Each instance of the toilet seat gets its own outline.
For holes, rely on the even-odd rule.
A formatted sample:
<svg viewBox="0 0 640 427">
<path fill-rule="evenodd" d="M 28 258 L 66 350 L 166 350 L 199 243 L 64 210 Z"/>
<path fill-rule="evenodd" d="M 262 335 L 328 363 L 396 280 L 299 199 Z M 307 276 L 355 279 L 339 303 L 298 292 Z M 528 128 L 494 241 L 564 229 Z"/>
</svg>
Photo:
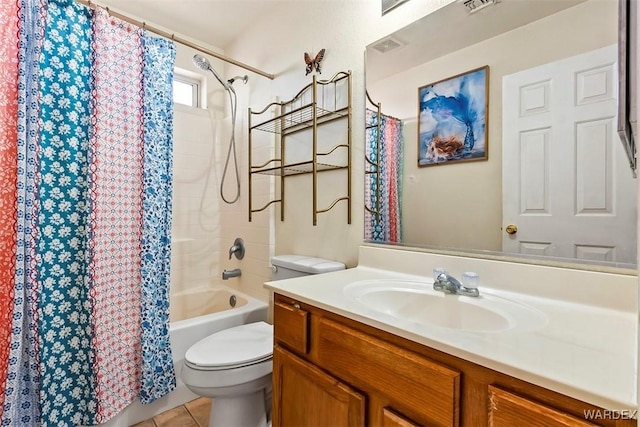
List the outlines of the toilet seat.
<svg viewBox="0 0 640 427">
<path fill-rule="evenodd" d="M 264 358 L 250 362 L 232 365 L 219 366 L 211 365 L 204 365 L 196 364 L 185 359 L 184 364 L 194 369 L 202 371 L 221 371 L 241 368 L 250 366 L 266 362 L 270 362 L 272 359 L 272 355 L 271 355 Z"/>
<path fill-rule="evenodd" d="M 185 364 L 194 369 L 210 371 L 233 369 L 271 361 L 273 352 L 273 326 L 264 322 L 257 322 L 230 328 L 213 334 L 199 341 L 188 349 L 185 355 Z"/>
</svg>

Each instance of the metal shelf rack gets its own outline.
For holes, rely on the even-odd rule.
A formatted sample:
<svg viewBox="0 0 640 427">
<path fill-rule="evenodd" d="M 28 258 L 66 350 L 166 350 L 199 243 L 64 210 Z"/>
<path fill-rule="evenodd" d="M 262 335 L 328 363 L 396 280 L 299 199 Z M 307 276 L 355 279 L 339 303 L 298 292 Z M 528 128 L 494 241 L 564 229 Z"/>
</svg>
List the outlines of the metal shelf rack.
<svg viewBox="0 0 640 427">
<path fill-rule="evenodd" d="M 248 119 L 249 185 L 249 222 L 254 213 L 261 212 L 274 203 L 281 203 L 281 221 L 284 221 L 285 185 L 285 178 L 298 175 L 312 174 L 313 226 L 317 225 L 317 215 L 331 210 L 339 201 L 347 202 L 347 222 L 351 224 L 351 166 L 352 90 L 351 71 L 337 73 L 328 80 L 317 80 L 315 74 L 311 83 L 305 86 L 289 101 L 271 103 L 261 110 L 255 111 L 249 108 Z M 318 209 L 318 173 L 345 170 L 347 185 L 347 194 L 334 200 L 327 208 Z M 260 208 L 254 208 L 252 198 L 253 179 L 256 174 L 276 175 L 280 178 L 280 197 L 270 201 Z M 279 136 L 279 157 L 272 158 L 261 164 L 253 164 L 253 138 L 256 131 L 275 133 Z M 318 150 L 318 127 L 339 120 L 347 120 L 345 141 L 337 144 L 323 153 Z M 287 137 L 304 131 L 310 131 L 311 159 L 297 162 L 286 161 L 287 149 Z M 327 157 L 338 150 L 346 150 L 346 161 L 342 164 L 332 164 L 318 160 Z M 340 99 L 346 95 L 346 105 L 342 105 Z M 275 117 L 264 118 L 275 111 Z"/>
</svg>

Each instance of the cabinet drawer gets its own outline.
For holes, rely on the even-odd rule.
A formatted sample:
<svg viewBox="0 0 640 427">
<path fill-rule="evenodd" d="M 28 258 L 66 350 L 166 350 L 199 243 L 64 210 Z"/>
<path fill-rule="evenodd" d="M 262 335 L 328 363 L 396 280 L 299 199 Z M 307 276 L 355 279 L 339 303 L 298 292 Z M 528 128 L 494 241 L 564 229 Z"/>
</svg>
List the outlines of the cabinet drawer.
<svg viewBox="0 0 640 427">
<path fill-rule="evenodd" d="M 560 427 L 567 426 L 584 427 L 595 426 L 598 424 L 593 424 L 569 414 L 547 406 L 493 386 L 489 386 L 489 427 L 510 427 L 520 425 L 525 425 L 535 427 Z"/>
<path fill-rule="evenodd" d="M 309 347 L 309 313 L 291 304 L 287 304 L 280 302 L 274 302 L 274 336 L 276 342 L 285 346 L 292 350 L 301 354 L 307 354 Z"/>
<path fill-rule="evenodd" d="M 441 426 L 457 426 L 459 422 L 459 401 L 460 373 L 425 358 L 420 355 L 328 319 L 324 318 L 319 320 L 317 334 L 317 351 L 319 364 L 325 369 L 364 391 L 377 390 L 392 402 L 393 407 L 398 409 L 422 423 Z"/>
</svg>

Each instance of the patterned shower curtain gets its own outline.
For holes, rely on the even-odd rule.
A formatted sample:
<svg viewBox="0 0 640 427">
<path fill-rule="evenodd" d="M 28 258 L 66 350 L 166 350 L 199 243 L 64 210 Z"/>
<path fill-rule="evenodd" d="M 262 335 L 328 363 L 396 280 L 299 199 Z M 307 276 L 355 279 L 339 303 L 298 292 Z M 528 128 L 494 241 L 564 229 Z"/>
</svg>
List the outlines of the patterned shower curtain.
<svg viewBox="0 0 640 427">
<path fill-rule="evenodd" d="M 38 214 L 36 183 L 37 170 L 39 97 L 39 60 L 43 43 L 44 23 L 44 9 L 41 0 L 19 0 L 19 9 L 18 56 L 19 54 L 17 153 L 16 259 L 10 353 L 2 416 L 2 426 L 27 426 L 36 425 L 40 417 L 39 392 L 40 386 L 38 350 L 37 310 L 37 290 L 35 276 L 36 221 Z M 16 33 L 9 33 L 4 40 L 15 44 Z"/>
<path fill-rule="evenodd" d="M 373 163 L 378 163 L 379 179 L 372 173 L 366 174 L 365 183 L 365 196 L 366 206 L 373 210 L 377 208 L 378 214 L 365 210 L 365 240 L 379 241 L 396 243 L 402 241 L 402 197 L 403 155 L 402 123 L 399 119 L 381 114 L 378 133 L 378 113 L 367 109 L 366 114 L 367 129 L 366 134 L 365 152 L 368 159 Z M 367 171 L 376 171 L 374 166 L 367 164 Z"/>
<path fill-rule="evenodd" d="M 151 403 L 176 387 L 175 374 L 169 340 L 169 298 L 170 254 L 172 201 L 173 97 L 172 87 L 175 52 L 173 43 L 163 39 L 143 35 L 143 95 L 144 99 L 143 120 L 144 133 L 143 190 L 142 275 L 142 381 L 140 395 L 141 403 Z"/>
<path fill-rule="evenodd" d="M 13 292 L 16 262 L 16 214 L 17 170 L 18 82 L 18 66 L 17 43 L 15 43 L 15 35 L 18 30 L 18 6 L 14 3 L 2 2 L 0 6 L 0 183 L 0 253 L 0 409 L 3 406 L 8 368 L 11 332 L 11 320 L 13 312 Z"/>
<path fill-rule="evenodd" d="M 20 0 L 0 4 L 2 40 L 0 115 L 2 142 L 0 146 L 0 219 L 0 390 L 2 425 L 88 425 L 105 422 L 138 397 L 146 404 L 170 392 L 176 386 L 168 334 L 168 314 L 172 156 L 172 76 L 175 54 L 173 42 L 157 39 L 99 9 L 95 12 L 70 0 Z"/>
<path fill-rule="evenodd" d="M 73 4 L 53 0 L 47 4 L 44 42 L 40 62 L 40 125 L 38 187 L 39 214 L 37 220 L 36 277 L 39 294 L 38 301 L 41 387 L 40 399 L 43 422 L 53 426 L 65 422 L 69 425 L 93 424 L 95 409 L 93 366 L 94 362 L 91 346 L 92 333 L 90 320 L 92 309 L 89 291 L 87 256 L 89 208 L 88 160 L 90 109 L 89 101 L 91 92 L 90 75 L 91 16 L 88 10 Z"/>
<path fill-rule="evenodd" d="M 91 172 L 91 202 L 89 251 L 91 261 L 89 275 L 93 307 L 92 318 L 92 347 L 99 358 L 93 363 L 96 374 L 97 421 L 101 423 L 109 419 L 132 401 L 139 392 L 140 352 L 140 286 L 142 194 L 142 46 L 139 30 L 130 24 L 110 18 L 105 10 L 97 10 L 93 24 L 93 97 L 92 134 L 89 153 Z"/>
</svg>

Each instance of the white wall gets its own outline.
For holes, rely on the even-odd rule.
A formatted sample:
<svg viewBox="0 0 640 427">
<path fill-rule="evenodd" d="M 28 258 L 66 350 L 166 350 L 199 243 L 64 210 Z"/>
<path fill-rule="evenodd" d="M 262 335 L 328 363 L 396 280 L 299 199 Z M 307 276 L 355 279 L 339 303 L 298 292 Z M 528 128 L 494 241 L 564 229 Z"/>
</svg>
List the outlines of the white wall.
<svg viewBox="0 0 640 427">
<path fill-rule="evenodd" d="M 249 224 L 246 206 L 247 189 L 246 184 L 246 126 L 246 116 L 249 87 L 239 81 L 234 84 L 238 97 L 236 132 L 236 144 L 242 195 L 238 203 L 225 204 L 220 197 L 220 187 L 231 134 L 231 112 L 227 93 L 211 74 L 198 69 L 191 63 L 195 50 L 177 44 L 176 67 L 205 78 L 205 94 L 207 109 L 202 109 L 176 105 L 174 121 L 174 194 L 172 233 L 172 264 L 171 293 L 180 292 L 196 287 L 223 284 L 265 300 L 269 297 L 262 288 L 262 283 L 269 279 L 270 271 L 267 267 L 270 244 L 270 218 L 268 214 Z M 232 200 L 236 193 L 236 180 L 233 156 L 229 163 L 224 190 L 227 199 Z M 245 258 L 241 261 L 228 258 L 228 252 L 236 237 L 242 237 L 247 248 Z M 243 275 L 239 278 L 233 278 L 223 282 L 221 278 L 223 269 L 241 268 Z M 226 63 L 209 57 L 212 66 L 222 76 L 228 74 Z M 270 186 L 258 184 L 258 192 L 270 191 Z M 214 51 L 224 54 L 222 50 L 207 45 Z"/>
<path fill-rule="evenodd" d="M 301 0 L 294 5 L 278 9 L 258 22 L 238 40 L 226 49 L 226 55 L 276 75 L 273 81 L 250 73 L 251 83 L 250 106 L 259 110 L 277 97 L 282 100 L 291 99 L 300 89 L 311 81 L 311 76 L 305 76 L 304 51 L 314 55 L 322 48 L 326 49 L 320 78 L 329 78 L 336 72 L 349 70 L 353 71 L 352 188 L 352 225 L 347 225 L 345 204 L 341 202 L 332 211 L 319 215 L 317 227 L 312 225 L 311 208 L 311 181 L 309 176 L 290 178 L 286 185 L 286 221 L 279 221 L 279 207 L 268 209 L 275 214 L 275 254 L 294 253 L 338 260 L 352 267 L 357 263 L 357 249 L 363 238 L 363 208 L 364 86 L 364 52 L 366 45 L 447 4 L 453 0 L 411 0 L 382 17 L 380 2 L 375 0 L 327 0 L 323 1 Z M 326 186 L 331 188 L 344 187 L 346 181 L 337 173 L 331 177 L 321 177 Z M 255 214 L 256 219 L 269 213 Z M 261 286 L 261 283 L 253 283 L 248 286 Z M 231 67 L 231 75 L 238 72 Z M 269 273 L 267 262 L 263 267 Z"/>
<path fill-rule="evenodd" d="M 171 293 L 177 293 L 196 287 L 209 285 L 213 274 L 217 273 L 216 262 L 220 248 L 219 225 L 219 216 L 215 210 L 215 200 L 207 195 L 216 193 L 212 189 L 214 182 L 207 184 L 207 175 L 213 150 L 216 128 L 208 111 L 176 104 L 174 115 L 174 160 L 172 238 Z"/>
</svg>

